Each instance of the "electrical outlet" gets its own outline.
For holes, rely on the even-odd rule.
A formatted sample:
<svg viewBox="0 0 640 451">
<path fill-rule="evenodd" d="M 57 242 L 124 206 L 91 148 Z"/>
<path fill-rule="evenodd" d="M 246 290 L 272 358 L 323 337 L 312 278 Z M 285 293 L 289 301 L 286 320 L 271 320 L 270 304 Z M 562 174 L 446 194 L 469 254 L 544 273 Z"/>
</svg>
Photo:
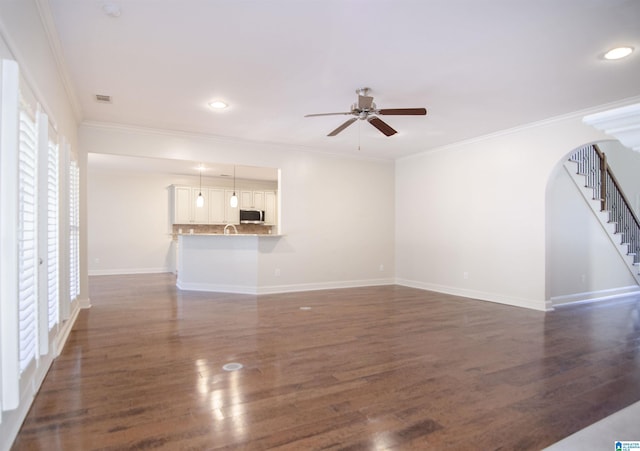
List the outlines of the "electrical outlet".
<svg viewBox="0 0 640 451">
<path fill-rule="evenodd" d="M 463 272 L 463 277 L 465 280 L 469 279 L 469 273 L 467 272 Z"/>
<path fill-rule="evenodd" d="M 281 275 L 281 271 L 280 268 L 276 268 L 274 272 L 275 277 L 279 277 Z"/>
<path fill-rule="evenodd" d="M 379 270 L 380 272 L 384 271 L 384 265 L 382 264 L 379 265 Z"/>
</svg>

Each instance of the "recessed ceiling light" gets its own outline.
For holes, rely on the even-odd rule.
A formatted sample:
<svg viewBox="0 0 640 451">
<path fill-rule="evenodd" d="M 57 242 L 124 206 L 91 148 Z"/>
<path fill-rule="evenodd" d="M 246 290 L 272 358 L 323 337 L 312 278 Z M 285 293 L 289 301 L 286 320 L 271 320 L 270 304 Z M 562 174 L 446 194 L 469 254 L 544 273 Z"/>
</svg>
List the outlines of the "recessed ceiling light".
<svg viewBox="0 0 640 451">
<path fill-rule="evenodd" d="M 608 60 L 615 60 L 623 58 L 628 56 L 634 51 L 633 47 L 618 47 L 610 50 L 604 54 L 604 58 Z"/>
<path fill-rule="evenodd" d="M 227 103 L 224 102 L 219 100 L 217 100 L 209 103 L 209 106 L 214 109 L 223 109 L 228 107 Z"/>
</svg>

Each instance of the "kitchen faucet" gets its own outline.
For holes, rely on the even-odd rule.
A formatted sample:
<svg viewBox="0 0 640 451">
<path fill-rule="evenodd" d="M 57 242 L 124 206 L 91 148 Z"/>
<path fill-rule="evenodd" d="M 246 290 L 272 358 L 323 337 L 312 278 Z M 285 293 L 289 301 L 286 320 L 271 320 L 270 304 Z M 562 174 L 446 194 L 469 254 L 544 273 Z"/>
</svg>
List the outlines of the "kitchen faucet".
<svg viewBox="0 0 640 451">
<path fill-rule="evenodd" d="M 229 234 L 228 228 L 230 227 L 233 228 L 234 232 L 234 234 L 238 234 L 238 232 L 236 227 L 234 224 L 228 223 L 230 224 L 225 225 L 224 230 L 224 234 Z"/>
</svg>

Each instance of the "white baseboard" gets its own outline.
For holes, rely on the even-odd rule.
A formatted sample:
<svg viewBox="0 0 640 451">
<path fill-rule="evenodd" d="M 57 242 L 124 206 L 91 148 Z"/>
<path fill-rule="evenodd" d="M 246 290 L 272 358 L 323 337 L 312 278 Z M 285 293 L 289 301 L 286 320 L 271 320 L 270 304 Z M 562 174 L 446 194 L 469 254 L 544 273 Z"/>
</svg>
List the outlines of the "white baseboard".
<svg viewBox="0 0 640 451">
<path fill-rule="evenodd" d="M 458 296 L 479 300 L 492 302 L 519 307 L 542 311 L 546 311 L 550 308 L 544 300 L 537 300 L 521 298 L 473 290 L 428 283 L 404 279 L 396 279 L 395 283 L 399 285 Z"/>
<path fill-rule="evenodd" d="M 303 284 L 279 285 L 258 287 L 259 294 L 273 294 L 293 292 L 313 291 L 320 290 L 352 288 L 374 286 L 394 285 L 394 280 L 390 278 L 388 279 L 374 279 L 343 281 L 339 281 L 319 283 Z"/>
<path fill-rule="evenodd" d="M 72 304 L 75 308 L 70 312 L 69 318 L 60 325 L 59 331 L 54 340 L 54 358 L 58 357 L 62 351 L 71 331 L 81 309 L 80 302 Z"/>
<path fill-rule="evenodd" d="M 176 285 L 180 290 L 232 293 L 257 295 L 321 290 L 375 286 L 390 285 L 394 284 L 394 279 L 375 279 L 344 281 L 338 281 L 317 283 L 263 286 L 241 286 L 193 283 L 186 283 L 181 281 L 179 277 Z"/>
<path fill-rule="evenodd" d="M 174 269 L 166 267 L 161 267 L 159 268 L 125 268 L 107 269 L 99 270 L 93 269 L 88 271 L 88 276 L 111 275 L 119 275 L 142 274 L 147 274 L 166 273 L 175 272 Z"/>
<path fill-rule="evenodd" d="M 622 297 L 640 294 L 640 286 L 634 285 L 630 286 L 622 287 L 617 288 L 587 292 L 573 294 L 553 297 L 551 298 L 551 302 L 554 307 L 560 307 L 570 305 L 574 305 L 582 303 L 586 303 L 604 301 Z"/>
</svg>

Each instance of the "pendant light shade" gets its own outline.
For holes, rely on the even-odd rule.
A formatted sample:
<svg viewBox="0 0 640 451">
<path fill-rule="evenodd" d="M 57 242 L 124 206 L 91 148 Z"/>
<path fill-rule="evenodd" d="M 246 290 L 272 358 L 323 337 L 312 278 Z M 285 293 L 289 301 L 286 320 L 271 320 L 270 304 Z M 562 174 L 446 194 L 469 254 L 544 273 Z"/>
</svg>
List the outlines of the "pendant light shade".
<svg viewBox="0 0 640 451">
<path fill-rule="evenodd" d="M 203 170 L 202 166 L 199 167 L 200 175 L 200 188 L 199 193 L 196 200 L 196 207 L 201 208 L 204 206 L 204 198 L 201 191 L 202 191 L 202 170 Z"/>
<path fill-rule="evenodd" d="M 238 198 L 235 191 L 235 165 L 234 168 L 234 185 L 232 197 L 230 199 L 230 206 L 233 208 L 237 208 L 238 204 Z"/>
</svg>

